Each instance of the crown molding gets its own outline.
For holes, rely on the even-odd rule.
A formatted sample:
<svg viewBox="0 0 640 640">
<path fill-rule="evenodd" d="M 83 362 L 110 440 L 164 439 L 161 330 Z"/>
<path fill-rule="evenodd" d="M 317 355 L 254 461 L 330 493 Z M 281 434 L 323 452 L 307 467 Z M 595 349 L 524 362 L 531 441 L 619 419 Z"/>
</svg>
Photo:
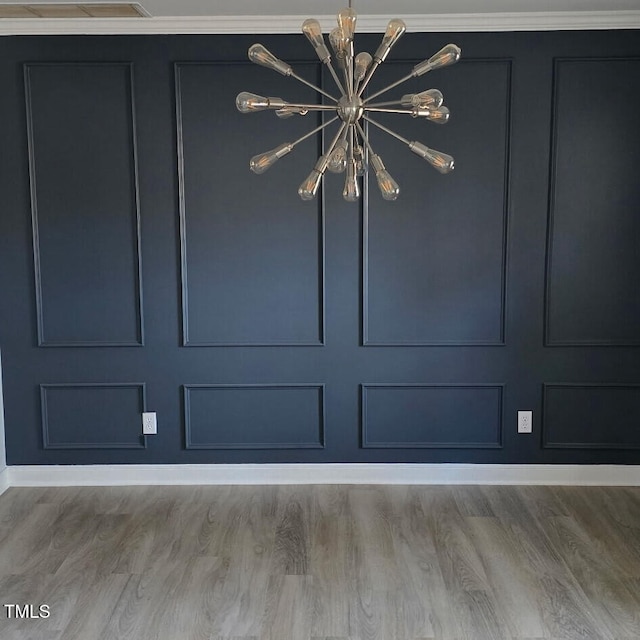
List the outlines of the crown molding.
<svg viewBox="0 0 640 640">
<path fill-rule="evenodd" d="M 307 16 L 217 16 L 90 19 L 0 19 L 0 36 L 23 35 L 93 35 L 150 34 L 277 34 L 300 33 L 300 26 Z M 529 12 L 410 15 L 403 16 L 409 32 L 477 32 L 640 29 L 640 9 L 631 11 Z M 364 15 L 358 17 L 358 33 L 379 33 L 384 31 L 387 23 L 394 15 Z M 335 16 L 323 16 L 319 18 L 324 30 L 335 25 Z"/>
<path fill-rule="evenodd" d="M 448 484 L 511 485 L 640 486 L 640 465 L 452 464 L 437 464 L 326 463 L 322 464 L 249 464 L 139 465 L 61 465 L 9 466 L 0 477 L 0 487 L 39 486 L 119 486 L 142 485 L 229 485 L 320 484 L 402 484 L 425 485 Z"/>
</svg>

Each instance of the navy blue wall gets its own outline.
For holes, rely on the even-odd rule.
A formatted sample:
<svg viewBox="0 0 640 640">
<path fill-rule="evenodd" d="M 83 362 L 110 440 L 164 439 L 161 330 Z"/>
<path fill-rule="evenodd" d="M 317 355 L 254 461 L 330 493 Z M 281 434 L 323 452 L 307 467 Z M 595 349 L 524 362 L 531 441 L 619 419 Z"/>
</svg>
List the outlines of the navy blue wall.
<svg viewBox="0 0 640 640">
<path fill-rule="evenodd" d="M 386 203 L 367 183 L 359 205 L 342 201 L 342 179 L 329 175 L 319 200 L 304 204 L 295 192 L 317 157 L 321 140 L 309 140 L 261 177 L 248 171 L 248 158 L 317 126 L 316 116 L 279 121 L 272 113 L 238 114 L 233 101 L 240 90 L 310 101 L 314 93 L 294 81 L 247 63 L 245 53 L 253 37 L 49 37 L 0 39 L 0 343 L 3 358 L 8 462 L 12 464 L 274 462 L 326 462 L 639 463 L 640 455 L 640 32 L 407 34 L 371 87 L 393 80 L 449 41 L 463 46 L 463 63 L 407 84 L 398 93 L 440 87 L 453 116 L 446 128 L 397 117 L 392 123 L 403 135 L 455 155 L 456 172 L 442 177 L 396 141 L 371 130 L 371 141 L 402 188 L 398 202 Z M 259 37 L 313 82 L 327 81 L 303 36 Z M 158 413 L 159 435 L 142 439 L 140 412 Z M 518 409 L 534 410 L 533 435 L 516 434 Z M 361 36 L 357 48 L 373 50 L 379 37 Z"/>
</svg>

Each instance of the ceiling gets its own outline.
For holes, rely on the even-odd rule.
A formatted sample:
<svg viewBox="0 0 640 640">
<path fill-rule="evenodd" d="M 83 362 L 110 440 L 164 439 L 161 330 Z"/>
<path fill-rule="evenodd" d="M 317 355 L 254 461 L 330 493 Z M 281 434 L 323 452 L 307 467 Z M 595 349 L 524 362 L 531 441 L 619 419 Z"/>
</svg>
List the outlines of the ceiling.
<svg viewBox="0 0 640 640">
<path fill-rule="evenodd" d="M 67 5 L 103 3 L 139 4 L 148 18 L 98 18 L 88 19 L 40 18 L 34 19 L 0 18 L 0 35 L 43 34 L 193 33 L 300 33 L 300 24 L 305 17 L 317 17 L 325 30 L 335 23 L 335 13 L 348 4 L 349 0 L 77 0 L 39 0 L 39 4 Z M 390 17 L 406 18 L 408 31 L 438 32 L 449 31 L 515 31 L 589 29 L 640 29 L 640 0 L 352 0 L 352 5 L 359 15 L 358 32 L 383 32 Z M 34 3 L 11 0 L 0 0 L 0 5 L 28 5 Z"/>
<path fill-rule="evenodd" d="M 604 11 L 640 9 L 640 0 L 449 0 L 445 3 L 439 0 L 352 0 L 352 6 L 360 14 L 384 14 L 395 13 L 401 15 L 457 13 L 567 11 Z M 250 0 L 143 0 L 139 3 L 153 16 L 266 15 L 320 15 L 333 14 L 348 4 L 347 0 L 272 0 L 268 1 Z"/>
</svg>

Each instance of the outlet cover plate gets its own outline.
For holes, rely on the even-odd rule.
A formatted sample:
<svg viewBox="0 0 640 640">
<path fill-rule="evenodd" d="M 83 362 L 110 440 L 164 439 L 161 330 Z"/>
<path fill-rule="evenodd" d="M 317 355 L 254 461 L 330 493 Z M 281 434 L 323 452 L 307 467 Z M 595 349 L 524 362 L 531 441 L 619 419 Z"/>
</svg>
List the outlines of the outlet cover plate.
<svg viewBox="0 0 640 640">
<path fill-rule="evenodd" d="M 142 415 L 143 435 L 157 435 L 157 418 L 155 412 L 144 412 Z"/>
<path fill-rule="evenodd" d="M 528 411 L 518 411 L 518 433 L 523 434 L 527 434 L 532 433 L 532 411 Z"/>
</svg>

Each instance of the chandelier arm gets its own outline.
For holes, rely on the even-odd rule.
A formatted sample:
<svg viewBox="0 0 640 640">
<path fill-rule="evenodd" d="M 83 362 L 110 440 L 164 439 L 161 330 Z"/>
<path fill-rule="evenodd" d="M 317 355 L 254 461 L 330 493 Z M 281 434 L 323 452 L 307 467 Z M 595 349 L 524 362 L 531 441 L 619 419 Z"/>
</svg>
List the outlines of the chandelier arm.
<svg viewBox="0 0 640 640">
<path fill-rule="evenodd" d="M 364 101 L 365 104 L 375 98 L 409 80 L 415 76 L 413 72 L 389 85 L 367 97 Z"/>
<path fill-rule="evenodd" d="M 344 95 L 348 98 L 350 98 L 350 82 L 348 68 L 347 63 L 345 58 L 345 63 L 343 69 L 342 69 L 344 77 Z"/>
<path fill-rule="evenodd" d="M 347 78 L 347 88 L 349 100 L 353 97 L 354 93 L 354 73 L 353 66 L 354 60 L 353 41 L 350 44 L 350 51 L 345 61 L 345 71 Z"/>
<path fill-rule="evenodd" d="M 341 137 L 346 127 L 347 127 L 347 123 L 343 122 L 338 130 L 327 151 L 323 156 L 329 157 L 333 151 Z"/>
<path fill-rule="evenodd" d="M 286 102 L 285 107 L 290 107 L 304 109 L 310 111 L 335 111 L 336 107 L 332 105 L 317 104 L 297 103 L 292 103 Z M 275 109 L 279 109 L 282 107 L 270 107 Z"/>
<path fill-rule="evenodd" d="M 362 161 L 366 163 L 367 160 L 368 148 L 365 141 L 366 135 L 359 122 L 357 122 L 356 125 L 357 128 L 356 133 L 356 140 L 361 148 L 362 156 Z"/>
<path fill-rule="evenodd" d="M 334 117 L 325 123 L 312 130 L 291 143 L 292 148 L 330 125 L 338 119 L 338 115 Z"/>
<path fill-rule="evenodd" d="M 388 113 L 400 114 L 413 115 L 415 116 L 413 110 L 401 109 L 396 108 L 380 107 L 366 106 L 364 108 L 365 112 Z"/>
<path fill-rule="evenodd" d="M 370 154 L 375 155 L 375 154 L 367 136 L 364 131 L 359 122 L 356 122 L 356 126 L 359 134 L 363 141 L 367 149 Z"/>
<path fill-rule="evenodd" d="M 348 128 L 348 139 L 349 137 L 348 146 L 348 160 L 350 161 L 354 160 L 354 128 L 351 124 Z"/>
<path fill-rule="evenodd" d="M 368 101 L 364 101 L 363 104 L 367 106 L 364 107 L 367 109 L 374 107 L 394 106 L 398 105 L 402 105 L 402 103 L 400 99 L 396 100 L 376 103 L 368 104 Z"/>
<path fill-rule="evenodd" d="M 364 91 L 369 82 L 373 76 L 380 63 L 379 61 L 374 59 L 367 73 L 358 89 L 357 96 L 360 97 Z"/>
<path fill-rule="evenodd" d="M 383 125 L 374 120 L 366 115 L 363 115 L 363 118 L 368 122 L 385 132 L 399 140 L 407 145 L 411 145 L 410 141 Z"/>
<path fill-rule="evenodd" d="M 335 102 L 337 102 L 336 98 L 319 87 L 311 83 L 292 71 L 289 77 L 292 77 L 311 88 L 322 94 L 330 99 Z"/>
<path fill-rule="evenodd" d="M 347 93 L 345 88 L 342 83 L 331 62 L 329 59 L 325 64 L 329 70 L 334 80 L 342 95 L 346 95 Z"/>
</svg>

